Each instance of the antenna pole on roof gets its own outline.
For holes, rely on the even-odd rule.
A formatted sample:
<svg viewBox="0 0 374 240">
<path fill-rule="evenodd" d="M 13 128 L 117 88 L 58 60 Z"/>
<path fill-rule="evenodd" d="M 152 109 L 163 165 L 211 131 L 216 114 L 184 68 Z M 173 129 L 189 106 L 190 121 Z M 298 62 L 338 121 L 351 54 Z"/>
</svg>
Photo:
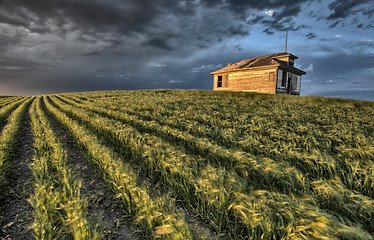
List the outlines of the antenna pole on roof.
<svg viewBox="0 0 374 240">
<path fill-rule="evenodd" d="M 287 43 L 288 35 L 288 31 L 287 29 L 286 36 L 285 48 L 285 52 L 287 52 Z"/>
</svg>

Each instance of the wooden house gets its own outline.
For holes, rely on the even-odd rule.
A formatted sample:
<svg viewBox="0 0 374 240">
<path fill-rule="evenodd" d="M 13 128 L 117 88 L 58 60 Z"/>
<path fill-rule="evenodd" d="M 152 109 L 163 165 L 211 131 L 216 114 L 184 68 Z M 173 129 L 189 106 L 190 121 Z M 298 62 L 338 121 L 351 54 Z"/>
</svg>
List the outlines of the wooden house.
<svg viewBox="0 0 374 240">
<path fill-rule="evenodd" d="M 300 95 L 301 76 L 306 74 L 305 72 L 294 67 L 294 62 L 297 57 L 287 52 L 278 53 L 246 59 L 241 61 L 227 66 L 211 73 L 214 77 L 214 83 L 213 90 L 222 91 L 244 91 L 274 94 L 289 94 Z"/>
</svg>

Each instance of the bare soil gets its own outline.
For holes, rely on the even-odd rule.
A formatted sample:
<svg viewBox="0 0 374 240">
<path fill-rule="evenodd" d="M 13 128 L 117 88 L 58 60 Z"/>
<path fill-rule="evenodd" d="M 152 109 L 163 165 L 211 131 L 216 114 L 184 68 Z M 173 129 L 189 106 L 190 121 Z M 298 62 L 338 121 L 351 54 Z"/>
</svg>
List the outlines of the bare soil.
<svg viewBox="0 0 374 240">
<path fill-rule="evenodd" d="M 75 140 L 49 113 L 46 109 L 43 103 L 43 109 L 47 115 L 53 129 L 57 135 L 67 152 L 69 165 L 74 166 L 74 170 L 80 178 L 82 182 L 82 194 L 88 198 L 88 202 L 87 215 L 92 222 L 96 222 L 103 227 L 104 239 L 139 239 L 139 234 L 135 233 L 133 227 L 129 224 L 126 221 L 123 217 L 123 212 L 118 206 L 111 192 L 104 181 L 94 167 L 89 162 L 81 151 Z"/>
<path fill-rule="evenodd" d="M 13 156 L 7 164 L 6 176 L 8 185 L 6 187 L 5 191 L 8 193 L 1 203 L 0 232 L 0 239 L 15 239 L 19 240 L 26 239 L 34 239 L 33 235 L 30 229 L 30 225 L 33 223 L 32 208 L 27 199 L 32 191 L 32 172 L 30 168 L 34 154 L 33 141 L 31 130 L 29 115 L 27 111 L 21 123 L 20 133 L 18 137 L 19 140 L 14 151 Z"/>
</svg>

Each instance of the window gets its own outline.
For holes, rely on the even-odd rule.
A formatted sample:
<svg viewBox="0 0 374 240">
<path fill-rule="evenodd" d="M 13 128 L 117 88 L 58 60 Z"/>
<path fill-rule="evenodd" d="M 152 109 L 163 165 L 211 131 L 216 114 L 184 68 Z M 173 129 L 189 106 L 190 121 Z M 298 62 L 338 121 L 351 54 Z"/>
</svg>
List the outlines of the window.
<svg viewBox="0 0 374 240">
<path fill-rule="evenodd" d="M 294 59 L 290 58 L 289 61 L 289 66 L 292 66 L 293 68 L 294 64 Z"/>
<path fill-rule="evenodd" d="M 217 88 L 223 87 L 222 86 L 222 76 L 217 76 Z"/>
<path fill-rule="evenodd" d="M 298 76 L 294 74 L 293 73 L 292 80 L 292 91 L 297 91 L 298 89 Z"/>
<path fill-rule="evenodd" d="M 288 76 L 288 81 L 287 81 L 289 85 L 290 83 L 291 86 L 288 86 L 288 87 L 290 90 L 292 86 L 292 79 L 293 74 L 292 73 L 288 73 L 287 78 Z"/>
<path fill-rule="evenodd" d="M 287 78 L 288 76 L 287 83 L 287 93 L 290 94 L 291 94 L 293 86 L 292 84 L 294 83 L 292 81 L 293 75 L 292 73 L 288 73 Z"/>
<path fill-rule="evenodd" d="M 269 75 L 269 80 L 270 82 L 274 82 L 275 80 L 275 73 L 274 72 L 270 72 Z"/>
<path fill-rule="evenodd" d="M 278 69 L 277 80 L 277 88 L 281 88 L 281 84 L 283 72 L 281 69 Z"/>
<path fill-rule="evenodd" d="M 287 79 L 287 72 L 285 71 L 283 71 L 282 76 L 282 80 L 281 85 L 282 87 L 286 87 Z"/>
</svg>

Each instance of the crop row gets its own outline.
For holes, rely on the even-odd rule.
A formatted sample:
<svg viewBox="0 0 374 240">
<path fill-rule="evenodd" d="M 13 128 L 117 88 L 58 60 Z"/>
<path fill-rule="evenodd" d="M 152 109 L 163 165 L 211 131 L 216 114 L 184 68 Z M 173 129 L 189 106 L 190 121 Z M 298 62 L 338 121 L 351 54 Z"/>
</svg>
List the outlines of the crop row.
<svg viewBox="0 0 374 240">
<path fill-rule="evenodd" d="M 266 136 L 274 143 L 281 141 L 297 142 L 300 150 L 306 149 L 302 144 L 309 144 L 309 148 L 314 146 L 322 150 L 329 150 L 329 152 L 334 152 L 331 148 L 336 148 L 340 143 L 351 144 L 354 146 L 357 142 L 357 138 L 364 138 L 368 136 L 372 136 L 374 130 L 373 125 L 370 120 L 374 115 L 373 111 L 351 108 L 325 106 L 311 106 L 293 103 L 282 104 L 264 101 L 260 102 L 236 101 L 231 99 L 226 101 L 222 98 L 217 99 L 213 98 L 184 98 L 176 95 L 160 99 L 153 96 L 142 96 L 140 101 L 139 96 L 127 94 L 121 98 L 97 99 L 89 99 L 97 104 L 108 102 L 108 107 L 115 103 L 121 104 L 123 109 L 125 101 L 131 104 L 132 111 L 138 113 L 148 113 L 153 115 L 152 119 L 157 119 L 160 115 L 165 117 L 183 121 L 188 120 L 201 123 L 211 128 L 216 129 L 222 128 L 232 131 L 234 139 L 239 141 L 245 139 L 253 134 L 257 135 Z M 305 135 L 311 137 L 310 141 L 299 141 Z M 341 139 L 335 139 L 338 134 Z M 76 95 L 68 95 L 68 97 L 73 97 Z M 312 140 L 316 137 L 316 141 Z"/>
<path fill-rule="evenodd" d="M 33 175 L 33 191 L 29 200 L 33 208 L 34 224 L 30 227 L 36 239 L 98 239 L 103 238 L 98 225 L 93 225 L 86 219 L 87 203 L 87 197 L 81 194 L 81 182 L 68 164 L 66 152 L 53 130 L 41 105 L 41 97 L 29 99 L 25 98 L 1 109 L 5 119 L 9 115 L 7 124 L 2 132 L 0 140 L 0 188 L 2 197 L 6 197 L 4 188 L 7 183 L 6 166 L 13 155 L 24 115 L 28 108 L 30 109 L 31 129 L 35 143 L 35 155 L 31 167 Z M 77 139 L 78 143 L 85 148 L 87 154 L 102 174 L 103 178 L 109 183 L 115 195 L 119 200 L 126 213 L 140 229 L 144 239 L 192 239 L 189 229 L 181 212 L 175 209 L 169 199 L 150 197 L 145 186 L 137 187 L 138 178 L 132 170 L 113 154 L 112 150 L 102 145 L 96 139 L 94 135 L 88 133 L 77 123 L 57 111 L 52 106 L 52 112 L 56 117 L 67 121 L 63 122 L 67 128 L 73 122 L 74 127 L 69 129 Z"/>
<path fill-rule="evenodd" d="M 207 139 L 194 137 L 194 136 L 176 129 L 170 128 L 158 124 L 154 121 L 143 121 L 135 116 L 129 115 L 121 111 L 109 111 L 105 108 L 90 104 L 82 104 L 78 105 L 69 101 L 69 104 L 92 111 L 100 115 L 126 123 L 136 128 L 142 133 L 154 134 L 166 141 L 175 145 L 181 145 L 190 153 L 194 153 L 209 160 L 211 164 L 217 167 L 223 166 L 228 170 L 236 169 L 237 172 L 241 174 L 246 171 L 245 175 L 250 175 L 253 181 L 262 186 L 272 186 L 277 187 L 281 190 L 286 191 L 305 191 L 306 187 L 302 177 L 298 171 L 287 164 L 277 163 L 268 158 L 260 158 L 253 155 L 238 151 L 234 149 L 227 149 L 211 142 Z M 261 184 L 260 181 L 268 181 Z"/>
<path fill-rule="evenodd" d="M 283 105 L 269 102 L 244 102 L 225 103 L 223 98 L 218 102 L 214 102 L 214 99 L 206 98 L 202 99 L 194 98 L 192 103 L 189 99 L 173 96 L 171 101 L 164 104 L 168 99 L 162 99 L 142 97 L 142 100 L 134 99 L 139 96 L 125 96 L 121 99 L 95 99 L 94 104 L 109 103 L 105 106 L 128 112 L 141 115 L 148 119 L 166 119 L 170 122 L 179 122 L 188 124 L 186 129 L 192 125 L 199 125 L 206 130 L 212 130 L 213 136 L 224 144 L 243 141 L 257 142 L 265 148 L 282 150 L 283 145 L 288 145 L 296 150 L 309 152 L 316 149 L 324 153 L 335 154 L 341 153 L 348 157 L 347 153 L 365 156 L 367 153 L 372 159 L 372 142 L 374 127 L 369 120 L 374 116 L 373 112 L 341 107 L 319 106 L 307 107 L 309 106 L 288 103 Z M 231 136 L 228 140 L 214 134 L 216 130 L 220 131 Z M 219 107 L 213 109 L 211 105 Z M 352 148 L 356 151 L 347 151 Z M 123 104 L 125 100 L 128 104 Z"/>
<path fill-rule="evenodd" d="M 86 216 L 87 200 L 81 196 L 81 181 L 80 183 L 67 164 L 67 155 L 62 145 L 57 138 L 45 114 L 41 108 L 41 97 L 38 97 L 31 106 L 30 111 L 31 125 L 35 143 L 35 154 L 32 169 L 34 179 L 34 191 L 29 201 L 34 209 L 34 223 L 32 227 L 35 239 L 61 239 L 65 238 L 82 239 L 96 239 L 100 238 L 100 234 L 94 226 L 88 222 Z"/>
<path fill-rule="evenodd" d="M 0 108 L 5 106 L 9 104 L 18 100 L 22 99 L 24 97 L 8 97 L 4 98 L 0 98 Z"/>
<path fill-rule="evenodd" d="M 137 186 L 138 179 L 136 175 L 129 165 L 123 163 L 121 159 L 115 156 L 111 149 L 103 145 L 95 135 L 91 133 L 77 121 L 69 117 L 51 104 L 47 98 L 44 98 L 47 109 L 56 117 L 73 136 L 89 157 L 97 168 L 101 173 L 103 178 L 110 186 L 116 196 L 121 202 L 126 212 L 142 232 L 143 236 L 148 239 L 160 238 L 163 239 L 189 239 L 191 238 L 188 226 L 180 212 L 175 209 L 163 198 L 153 199 L 149 194 L 146 188 Z"/>
<path fill-rule="evenodd" d="M 200 125 L 189 124 L 185 129 L 181 120 L 163 120 L 154 116 L 147 116 L 151 120 L 145 121 L 137 116 L 128 114 L 130 107 L 121 107 L 116 109 L 116 104 L 107 101 L 108 107 L 105 107 L 101 104 L 87 103 L 78 103 L 64 98 L 64 100 L 70 104 L 81 107 L 85 107 L 102 115 L 118 119 L 126 122 L 140 129 L 144 132 L 155 133 L 167 140 L 176 144 L 183 145 L 189 152 L 193 152 L 211 158 L 216 159 L 226 167 L 231 167 L 238 154 L 238 148 L 242 151 L 251 153 L 256 155 L 246 154 L 248 159 L 255 159 L 257 163 L 267 163 L 266 169 L 268 169 L 270 177 L 265 179 L 276 178 L 278 172 L 283 172 L 285 176 L 292 178 L 274 179 L 278 183 L 285 180 L 289 182 L 289 186 L 293 186 L 294 191 L 304 191 L 308 185 L 298 171 L 289 165 L 293 165 L 301 172 L 308 175 L 311 180 L 317 180 L 321 178 L 333 178 L 338 174 L 341 179 L 349 188 L 360 192 L 367 196 L 374 197 L 374 163 L 365 168 L 359 167 L 361 160 L 341 158 L 336 159 L 328 155 L 319 153 L 317 150 L 311 154 L 303 154 L 292 148 L 282 147 L 282 151 L 265 146 L 251 138 L 245 141 L 226 141 L 232 143 L 224 145 L 215 139 L 230 139 L 231 135 L 216 131 L 212 135 L 207 127 L 202 129 Z M 277 166 L 271 165 L 271 159 L 278 159 Z M 283 166 L 281 171 L 274 171 L 275 167 L 279 167 L 279 165 Z M 259 155 L 267 158 L 259 157 Z"/>
<path fill-rule="evenodd" d="M 2 198 L 6 197 L 7 193 L 5 192 L 5 188 L 8 184 L 6 174 L 10 164 L 10 159 L 14 153 L 16 149 L 16 145 L 19 139 L 19 133 L 21 126 L 21 122 L 24 115 L 28 107 L 32 100 L 33 99 L 22 99 L 9 109 L 0 109 L 0 113 L 5 114 L 0 116 L 9 115 L 13 108 L 14 110 L 8 118 L 8 123 L 3 129 L 0 136 L 0 194 L 1 192 L 0 200 L 4 200 Z"/>
<path fill-rule="evenodd" d="M 25 98 L 20 99 L 15 101 L 13 101 L 7 105 L 0 108 L 0 123 L 6 119 L 7 119 L 10 113 L 15 109 L 22 103 L 27 99 Z"/>
<path fill-rule="evenodd" d="M 235 102 L 235 109 L 229 104 L 224 104 L 224 99 L 219 99 L 221 104 L 217 110 L 208 108 L 217 105 L 211 98 L 204 98 L 205 104 L 199 98 L 191 100 L 185 98 L 179 99 L 176 95 L 170 99 L 164 98 L 160 100 L 152 96 L 133 99 L 139 96 L 125 95 L 122 100 L 97 99 L 93 102 L 97 106 L 103 106 L 104 102 L 107 108 L 116 110 L 139 116 L 144 120 L 153 121 L 179 128 L 181 131 L 199 135 L 204 135 L 211 140 L 228 148 L 241 148 L 256 155 L 265 155 L 271 158 L 278 158 L 284 156 L 289 159 L 288 155 L 291 151 L 291 159 L 297 154 L 299 159 L 320 156 L 323 162 L 334 162 L 334 158 L 353 160 L 358 160 L 359 166 L 366 168 L 367 160 L 373 160 L 374 144 L 374 126 L 370 120 L 374 117 L 374 112 L 360 109 L 324 106 L 309 106 L 293 104 L 284 105 L 257 102 L 244 104 L 240 102 Z M 303 143 L 308 144 L 318 143 L 327 145 L 330 151 L 326 151 L 322 145 L 311 146 L 310 152 L 303 152 Z M 319 116 L 330 119 L 323 122 L 314 120 Z M 178 107 L 173 107 L 173 103 L 178 103 Z M 354 161 L 351 165 L 357 165 Z M 341 140 L 337 135 L 342 136 Z M 296 105 L 295 109 L 291 108 Z"/>
<path fill-rule="evenodd" d="M 308 176 L 308 180 L 303 176 L 298 178 L 308 182 L 303 187 L 311 186 L 311 190 L 316 196 L 323 208 L 336 210 L 355 222 L 360 222 L 366 226 L 368 230 L 373 230 L 370 221 L 373 217 L 374 201 L 369 197 L 363 195 L 356 191 L 348 190 L 345 184 L 351 189 L 359 190 L 369 196 L 373 196 L 373 171 L 374 165 L 369 166 L 367 169 L 359 167 L 359 161 L 349 161 L 335 163 L 335 159 L 324 155 L 302 155 L 294 150 L 276 154 L 267 154 L 262 150 L 262 155 L 283 161 L 294 163 L 303 174 Z M 131 104 L 126 107 L 119 106 L 114 102 L 106 101 L 106 109 L 100 102 L 79 104 L 82 101 L 70 101 L 64 98 L 70 104 L 86 108 L 103 115 L 124 121 L 143 130 L 145 129 L 149 133 L 155 133 L 166 138 L 171 138 L 171 142 L 175 142 L 186 146 L 187 149 L 200 155 L 209 157 L 207 148 L 201 151 L 196 151 L 196 148 L 191 148 L 194 144 L 199 141 L 198 137 L 209 131 L 208 129 L 201 130 L 199 125 L 189 125 L 189 129 L 195 129 L 193 136 L 196 136 L 188 142 L 180 136 L 188 136 L 187 130 L 179 127 L 183 119 L 177 121 L 173 118 L 162 121 L 159 117 L 142 115 L 141 119 L 149 118 L 153 120 L 143 122 L 135 117 L 137 115 L 129 115 Z M 169 135 L 173 128 L 165 128 L 171 125 L 178 129 L 172 138 Z M 275 169 L 279 166 L 267 164 L 267 169 Z M 246 147 L 238 143 L 235 147 L 239 146 L 241 150 L 246 150 Z M 224 160 L 228 163 L 231 159 L 235 159 L 235 155 Z M 328 186 L 325 191 L 321 191 L 321 186 Z M 266 163 L 266 160 L 260 158 L 260 163 Z M 214 140 L 214 136 L 210 136 L 209 140 Z M 290 175 L 289 171 L 281 170 Z M 166 133 L 162 130 L 169 129 Z M 288 186 L 293 186 L 291 181 Z M 161 122 L 164 125 L 157 125 Z M 334 183 L 332 188 L 330 183 Z M 298 190 L 294 186 L 293 190 Z M 340 178 L 336 179 L 337 174 Z M 275 171 L 270 173 L 274 174 Z"/>
<path fill-rule="evenodd" d="M 232 236 L 245 236 L 258 237 L 262 234 L 269 237 L 293 237 L 305 235 L 319 236 L 324 235 L 334 237 L 336 233 L 329 232 L 333 226 L 344 231 L 349 231 L 353 234 L 364 234 L 365 232 L 358 229 L 350 229 L 337 221 L 328 214 L 322 212 L 311 199 L 307 199 L 301 196 L 294 198 L 292 194 L 286 195 L 272 191 L 252 190 L 248 187 L 253 181 L 248 183 L 248 179 L 254 176 L 247 170 L 255 171 L 250 161 L 243 162 L 245 174 L 239 175 L 240 165 L 230 169 L 223 168 L 219 165 L 209 165 L 216 160 L 207 158 L 197 158 L 179 149 L 148 133 L 140 133 L 135 129 L 129 126 L 128 122 L 109 119 L 97 114 L 79 109 L 53 98 L 54 103 L 71 117 L 78 119 L 93 129 L 100 135 L 112 140 L 112 144 L 124 150 L 125 154 L 130 154 L 131 159 L 149 174 L 151 178 L 172 188 L 177 199 L 181 201 L 185 206 L 204 218 L 220 232 L 228 231 Z M 313 223 L 316 217 L 322 219 L 328 228 L 307 225 Z M 261 179 L 258 179 L 256 189 L 267 188 L 269 183 L 261 183 Z M 309 210 L 305 212 L 299 212 L 300 207 Z M 282 229 L 282 231 L 275 231 L 275 229 Z M 240 231 L 244 227 L 245 231 Z"/>
<path fill-rule="evenodd" d="M 225 129 L 231 132 L 235 141 L 240 141 L 249 137 L 259 136 L 258 141 L 265 140 L 274 144 L 278 142 L 297 143 L 299 150 L 307 150 L 316 148 L 333 154 L 342 143 L 350 147 L 364 147 L 372 141 L 364 142 L 367 136 L 372 136 L 374 129 L 370 119 L 374 116 L 374 112 L 366 109 L 348 108 L 336 106 L 320 106 L 292 103 L 276 103 L 269 101 L 252 101 L 236 99 L 212 98 L 200 97 L 188 98 L 176 95 L 167 96 L 163 95 L 157 96 L 151 95 L 141 96 L 131 93 L 117 98 L 95 99 L 95 103 L 108 102 L 108 107 L 116 102 L 124 106 L 124 101 L 132 103 L 131 109 L 137 113 L 148 112 L 153 115 L 151 119 L 156 119 L 161 115 L 170 118 L 183 121 L 188 120 L 196 121 L 214 129 Z M 302 141 L 307 135 L 310 139 Z"/>
</svg>

